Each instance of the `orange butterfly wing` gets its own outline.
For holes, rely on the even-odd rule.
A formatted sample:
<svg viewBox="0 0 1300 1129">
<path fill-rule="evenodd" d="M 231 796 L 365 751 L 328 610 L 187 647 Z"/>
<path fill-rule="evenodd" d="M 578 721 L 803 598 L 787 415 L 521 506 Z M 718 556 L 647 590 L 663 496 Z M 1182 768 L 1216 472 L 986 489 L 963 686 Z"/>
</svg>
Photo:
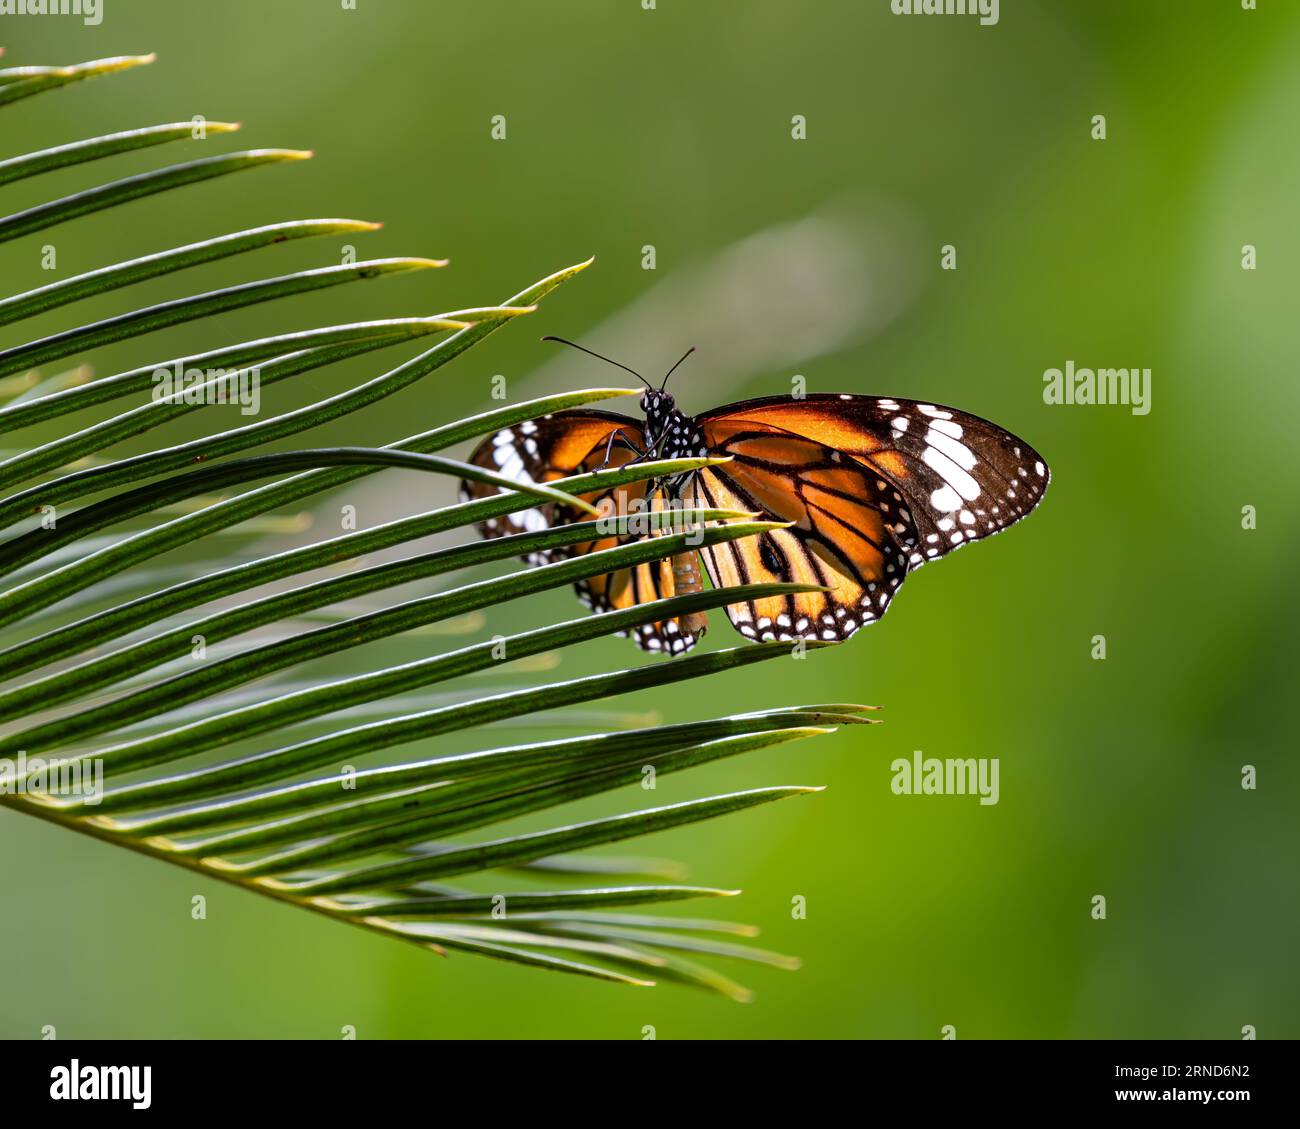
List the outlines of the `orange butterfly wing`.
<svg viewBox="0 0 1300 1129">
<path fill-rule="evenodd" d="M 645 439 L 640 422 L 612 413 L 579 410 L 562 412 L 501 430 L 484 440 L 469 458 L 473 463 L 521 481 L 548 482 L 595 469 L 605 462 L 608 447 L 610 467 L 623 465 L 636 457 L 624 444 L 609 448 L 610 435 L 619 430 L 644 450 Z M 594 612 L 617 610 L 696 589 L 679 558 L 651 562 L 591 577 L 574 585 L 580 600 Z M 631 634 L 639 647 L 652 653 L 680 654 L 693 647 L 703 633 L 703 616 L 644 624 Z M 480 531 L 486 538 L 539 530 L 588 518 L 568 505 L 547 504 L 483 523 Z M 613 489 L 581 495 L 609 515 L 624 515 L 645 504 L 644 483 L 633 483 Z M 612 536 L 568 547 L 561 554 L 566 557 L 582 555 L 639 539 Z M 491 496 L 499 491 L 490 485 L 462 480 L 461 495 L 464 500 Z M 557 559 L 553 552 L 524 558 L 537 566 Z"/>
<path fill-rule="evenodd" d="M 840 640 L 882 615 L 907 572 L 907 558 L 918 536 L 895 486 L 855 460 L 826 445 L 762 423 L 728 420 L 704 425 L 707 441 L 715 454 L 732 456 L 731 464 L 701 470 L 692 484 L 697 504 L 759 511 L 792 524 L 789 528 L 703 549 L 705 563 L 714 586 L 750 583 L 793 582 L 820 585 L 829 591 L 776 596 L 728 606 L 728 614 L 741 634 L 760 641 L 805 639 Z"/>
<path fill-rule="evenodd" d="M 701 416 L 698 421 L 712 453 L 733 456 L 732 464 L 703 470 L 697 479 L 700 501 L 709 505 L 743 505 L 795 523 L 787 530 L 703 550 L 714 584 L 792 580 L 827 584 L 831 593 L 766 599 L 727 608 L 740 632 L 755 639 L 842 639 L 883 614 L 907 572 L 968 542 L 999 532 L 1031 511 L 1041 499 L 1050 477 L 1045 462 L 1027 443 L 994 424 L 958 410 L 915 401 L 842 395 L 775 397 L 732 404 Z"/>
<path fill-rule="evenodd" d="M 599 411 L 565 411 L 502 429 L 484 439 L 469 457 L 472 463 L 521 482 L 546 483 L 596 468 L 604 459 L 610 436 L 620 429 L 636 442 L 644 442 L 640 423 L 628 417 Z M 485 521 L 479 529 L 484 537 L 537 532 L 554 525 L 581 519 L 579 511 L 550 503 Z M 465 501 L 493 496 L 501 491 L 488 484 L 462 479 L 459 496 Z M 616 444 L 610 459 L 611 465 L 619 465 L 632 457 L 630 452 Z M 545 554 L 526 559 L 536 565 L 552 558 Z M 600 494 L 587 494 L 584 499 L 593 503 Z"/>
</svg>

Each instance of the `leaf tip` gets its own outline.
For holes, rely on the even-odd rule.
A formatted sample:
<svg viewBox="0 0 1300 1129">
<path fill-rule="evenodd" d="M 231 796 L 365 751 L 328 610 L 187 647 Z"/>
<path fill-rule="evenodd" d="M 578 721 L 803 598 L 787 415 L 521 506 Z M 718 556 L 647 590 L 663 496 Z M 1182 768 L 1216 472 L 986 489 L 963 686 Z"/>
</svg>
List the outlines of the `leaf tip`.
<svg viewBox="0 0 1300 1129">
<path fill-rule="evenodd" d="M 307 150 L 272 148 L 249 150 L 237 156 L 250 160 L 255 163 L 259 161 L 303 161 L 311 159 L 316 155 L 315 150 Z"/>
<path fill-rule="evenodd" d="M 114 72 L 151 64 L 157 61 L 158 56 L 154 51 L 144 55 L 122 56 L 86 65 L 88 69 L 92 69 L 97 72 L 110 74 Z M 81 68 L 73 67 L 66 67 L 64 71 L 74 73 Z"/>
</svg>

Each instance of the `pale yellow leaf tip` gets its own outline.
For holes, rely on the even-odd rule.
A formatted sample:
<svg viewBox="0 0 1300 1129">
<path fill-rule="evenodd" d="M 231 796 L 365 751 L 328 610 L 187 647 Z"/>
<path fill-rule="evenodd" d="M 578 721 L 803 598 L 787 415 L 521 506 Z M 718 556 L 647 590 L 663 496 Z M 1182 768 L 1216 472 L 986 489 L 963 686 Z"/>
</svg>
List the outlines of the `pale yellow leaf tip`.
<svg viewBox="0 0 1300 1129">
<path fill-rule="evenodd" d="M 95 61 L 86 65 L 86 69 L 99 73 L 110 73 L 135 67 L 153 64 L 157 59 L 157 54 L 152 52 L 144 55 L 122 56 L 109 58 Z M 75 73 L 78 68 L 74 66 L 63 69 L 69 73 Z"/>
<path fill-rule="evenodd" d="M 567 280 L 582 272 L 594 263 L 595 259 L 594 256 L 586 260 L 568 267 L 564 268 L 551 277 L 555 280 Z"/>
<path fill-rule="evenodd" d="M 249 150 L 241 156 L 256 159 L 265 159 L 291 161 L 308 160 L 315 156 L 315 150 L 304 150 L 273 148 Z"/>
</svg>

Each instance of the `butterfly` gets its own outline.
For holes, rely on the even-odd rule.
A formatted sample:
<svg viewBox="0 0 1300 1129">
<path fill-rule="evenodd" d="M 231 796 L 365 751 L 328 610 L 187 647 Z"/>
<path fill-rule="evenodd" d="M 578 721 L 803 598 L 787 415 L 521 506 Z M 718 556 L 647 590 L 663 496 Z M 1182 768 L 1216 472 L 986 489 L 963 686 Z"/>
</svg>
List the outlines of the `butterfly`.
<svg viewBox="0 0 1300 1129">
<path fill-rule="evenodd" d="M 740 634 L 755 641 L 842 640 L 883 616 L 908 573 L 960 547 L 1002 531 L 1031 512 L 1041 502 L 1051 477 L 1047 463 L 1028 443 L 990 421 L 954 408 L 902 398 L 841 394 L 778 395 L 728 404 L 690 418 L 666 390 L 668 378 L 693 350 L 675 364 L 657 389 L 636 371 L 562 338 L 548 337 L 626 369 L 647 385 L 639 401 L 644 420 L 600 410 L 567 410 L 500 430 L 480 443 L 470 461 L 521 482 L 539 483 L 650 458 L 729 457 L 731 462 L 582 496 L 608 514 L 674 506 L 740 509 L 791 525 L 580 581 L 576 594 L 595 613 L 702 590 L 702 565 L 714 587 L 773 582 L 817 584 L 825 591 L 775 595 L 726 606 L 728 617 Z M 640 626 L 632 635 L 642 650 L 677 656 L 693 648 L 707 628 L 706 616 L 695 614 Z M 585 518 L 578 510 L 557 503 L 485 521 L 479 531 L 488 537 L 530 532 Z M 613 547 L 630 539 L 611 536 L 562 550 L 565 557 Z M 461 497 L 468 500 L 497 493 L 493 485 L 462 481 Z M 556 558 L 543 553 L 525 560 L 536 566 Z"/>
</svg>

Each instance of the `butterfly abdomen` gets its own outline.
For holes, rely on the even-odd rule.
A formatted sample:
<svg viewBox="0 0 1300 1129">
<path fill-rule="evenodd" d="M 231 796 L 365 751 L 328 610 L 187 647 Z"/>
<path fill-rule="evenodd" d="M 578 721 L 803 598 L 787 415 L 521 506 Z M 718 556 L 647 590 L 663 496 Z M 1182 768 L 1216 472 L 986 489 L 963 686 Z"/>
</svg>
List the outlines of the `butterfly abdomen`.
<svg viewBox="0 0 1300 1129">
<path fill-rule="evenodd" d="M 671 566 L 674 594 L 679 596 L 697 593 L 703 590 L 703 579 L 700 559 L 697 552 L 690 552 L 676 555 L 671 558 Z M 703 635 L 707 629 L 708 618 L 705 612 L 695 612 L 682 617 L 682 627 L 688 634 Z"/>
</svg>

